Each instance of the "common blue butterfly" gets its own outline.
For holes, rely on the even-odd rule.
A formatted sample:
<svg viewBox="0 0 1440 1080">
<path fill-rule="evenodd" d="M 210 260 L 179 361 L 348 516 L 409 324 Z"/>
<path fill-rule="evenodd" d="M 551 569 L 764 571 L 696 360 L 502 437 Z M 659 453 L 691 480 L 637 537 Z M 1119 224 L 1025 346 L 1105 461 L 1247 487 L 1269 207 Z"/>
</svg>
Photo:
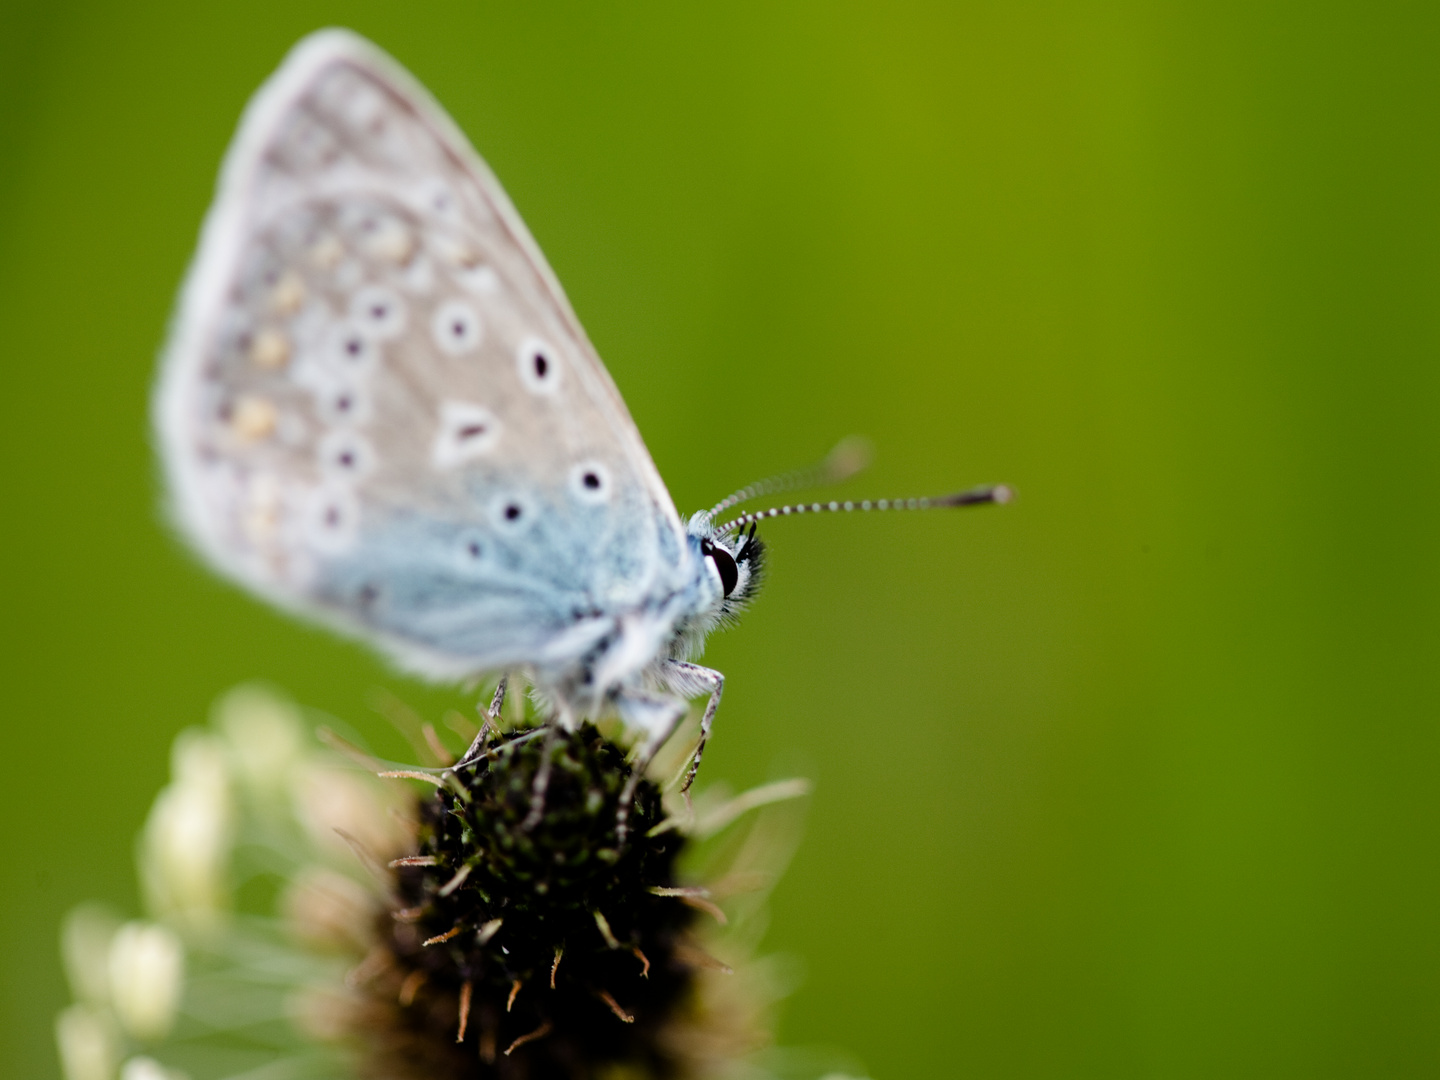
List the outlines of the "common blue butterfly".
<svg viewBox="0 0 1440 1080">
<path fill-rule="evenodd" d="M 250 102 L 230 150 L 182 293 L 156 394 L 156 420 L 175 518 L 218 570 L 281 606 L 372 643 L 408 669 L 439 680 L 522 671 L 562 726 L 611 710 L 645 734 L 641 764 L 672 734 L 691 696 L 709 695 L 686 786 L 696 771 L 724 687 L 722 674 L 691 662 L 711 630 L 735 616 L 756 592 L 764 550 L 754 530 L 759 517 L 818 510 L 907 508 L 1006 501 L 1008 489 L 995 486 L 941 499 L 787 506 L 716 525 L 717 512 L 782 483 L 755 486 L 683 522 L 610 378 L 537 247 L 495 178 L 437 102 L 387 55 L 350 32 L 328 29 L 304 39 Z"/>
</svg>

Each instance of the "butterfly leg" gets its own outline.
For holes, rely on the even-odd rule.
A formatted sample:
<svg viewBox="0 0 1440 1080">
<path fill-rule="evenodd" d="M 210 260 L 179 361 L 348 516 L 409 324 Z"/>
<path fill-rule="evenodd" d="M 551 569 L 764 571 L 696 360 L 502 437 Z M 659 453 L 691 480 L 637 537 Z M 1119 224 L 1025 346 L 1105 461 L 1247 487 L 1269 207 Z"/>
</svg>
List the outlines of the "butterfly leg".
<svg viewBox="0 0 1440 1080">
<path fill-rule="evenodd" d="M 500 712 L 505 700 L 508 680 L 508 674 L 501 674 L 493 699 L 488 709 L 482 713 L 482 726 L 470 746 L 452 770 L 468 766 L 484 754 L 492 727 L 498 730 Z"/>
<path fill-rule="evenodd" d="M 681 789 L 682 794 L 687 795 L 696 777 L 722 695 L 724 684 L 724 675 L 715 670 L 684 661 L 672 661 L 665 667 L 673 682 L 673 689 L 683 693 L 694 694 L 700 692 L 708 693 L 708 700 L 700 722 L 700 736 L 691 764 Z"/>
<path fill-rule="evenodd" d="M 686 714 L 687 708 L 683 701 L 636 694 L 626 694 L 617 699 L 617 708 L 628 725 L 641 728 L 650 733 L 635 760 L 630 774 L 620 796 L 616 817 L 616 830 L 618 843 L 622 848 L 628 835 L 628 823 L 632 810 L 635 793 L 648 767 L 658 751 L 674 733 Z"/>
</svg>

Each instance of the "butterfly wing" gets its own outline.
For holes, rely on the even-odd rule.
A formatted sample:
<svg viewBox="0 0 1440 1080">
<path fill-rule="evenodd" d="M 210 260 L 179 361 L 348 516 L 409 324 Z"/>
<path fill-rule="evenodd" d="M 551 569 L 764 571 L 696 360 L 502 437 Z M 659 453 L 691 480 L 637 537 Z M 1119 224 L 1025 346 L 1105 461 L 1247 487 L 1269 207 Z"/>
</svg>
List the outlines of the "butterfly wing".
<svg viewBox="0 0 1440 1080">
<path fill-rule="evenodd" d="M 229 154 L 182 297 L 156 396 L 156 420 L 175 516 L 203 553 L 225 573 L 285 606 L 377 642 L 413 668 L 436 675 L 456 675 L 514 664 L 564 662 L 605 633 L 606 618 L 669 590 L 682 564 L 683 527 L 629 414 L 548 266 L 496 180 L 446 115 L 418 84 L 379 50 L 346 31 L 324 31 L 303 41 L 251 102 Z"/>
</svg>

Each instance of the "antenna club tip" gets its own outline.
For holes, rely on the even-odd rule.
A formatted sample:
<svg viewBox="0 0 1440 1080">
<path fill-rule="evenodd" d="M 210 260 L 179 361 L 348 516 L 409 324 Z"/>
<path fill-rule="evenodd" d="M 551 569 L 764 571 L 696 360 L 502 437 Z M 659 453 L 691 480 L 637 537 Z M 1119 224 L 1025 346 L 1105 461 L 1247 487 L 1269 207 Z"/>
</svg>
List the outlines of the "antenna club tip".
<svg viewBox="0 0 1440 1080">
<path fill-rule="evenodd" d="M 998 484 L 979 487 L 956 493 L 936 501 L 932 505 L 959 507 L 970 507 L 984 505 L 1001 505 L 1011 502 L 1015 497 L 1015 492 L 1009 485 Z"/>
</svg>

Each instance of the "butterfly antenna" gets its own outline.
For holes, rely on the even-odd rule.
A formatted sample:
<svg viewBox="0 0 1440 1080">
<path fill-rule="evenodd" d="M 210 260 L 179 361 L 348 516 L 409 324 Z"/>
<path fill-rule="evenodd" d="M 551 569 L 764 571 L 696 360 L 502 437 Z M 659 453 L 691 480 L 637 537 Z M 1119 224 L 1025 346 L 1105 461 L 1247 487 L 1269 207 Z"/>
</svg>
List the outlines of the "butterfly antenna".
<svg viewBox="0 0 1440 1080">
<path fill-rule="evenodd" d="M 919 510 L 1009 503 L 1014 497 L 1013 490 L 1006 484 L 984 486 L 953 494 L 935 497 L 850 501 L 831 501 L 827 503 L 793 504 L 745 514 L 719 526 L 715 533 L 723 535 L 750 525 L 752 538 L 756 522 L 765 519 L 807 513 L 903 510 Z"/>
<path fill-rule="evenodd" d="M 840 482 L 863 470 L 871 461 L 871 449 L 869 441 L 859 436 L 850 436 L 840 440 L 821 462 L 808 467 L 784 473 L 755 482 L 731 494 L 708 511 L 711 518 L 735 505 L 764 495 L 801 488 L 821 486 Z"/>
</svg>

